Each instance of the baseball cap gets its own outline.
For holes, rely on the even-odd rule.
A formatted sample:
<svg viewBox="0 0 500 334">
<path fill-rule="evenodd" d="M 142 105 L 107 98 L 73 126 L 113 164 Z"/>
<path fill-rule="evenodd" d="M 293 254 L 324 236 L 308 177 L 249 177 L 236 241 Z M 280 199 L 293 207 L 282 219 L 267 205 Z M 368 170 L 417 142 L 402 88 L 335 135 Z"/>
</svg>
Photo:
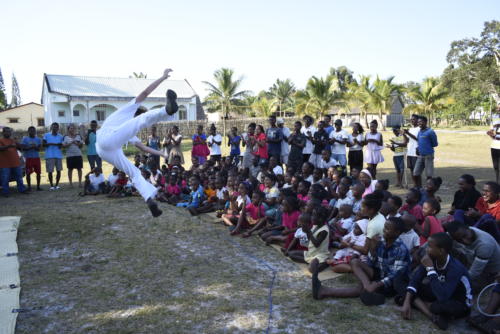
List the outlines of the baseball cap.
<svg viewBox="0 0 500 334">
<path fill-rule="evenodd" d="M 280 117 L 281 118 L 277 118 L 277 124 L 284 124 L 284 119 Z"/>
</svg>

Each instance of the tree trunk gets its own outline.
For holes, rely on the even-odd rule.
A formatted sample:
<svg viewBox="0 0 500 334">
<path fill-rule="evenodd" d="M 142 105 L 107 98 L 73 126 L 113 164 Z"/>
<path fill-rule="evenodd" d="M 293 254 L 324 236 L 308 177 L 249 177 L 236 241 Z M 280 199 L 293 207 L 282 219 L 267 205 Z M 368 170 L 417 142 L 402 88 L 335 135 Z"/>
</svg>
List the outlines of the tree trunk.
<svg viewBox="0 0 500 334">
<path fill-rule="evenodd" d="M 382 126 L 382 130 L 385 131 L 386 131 L 385 121 L 384 123 L 383 119 L 383 115 L 382 110 L 379 110 L 379 119 Z"/>
</svg>

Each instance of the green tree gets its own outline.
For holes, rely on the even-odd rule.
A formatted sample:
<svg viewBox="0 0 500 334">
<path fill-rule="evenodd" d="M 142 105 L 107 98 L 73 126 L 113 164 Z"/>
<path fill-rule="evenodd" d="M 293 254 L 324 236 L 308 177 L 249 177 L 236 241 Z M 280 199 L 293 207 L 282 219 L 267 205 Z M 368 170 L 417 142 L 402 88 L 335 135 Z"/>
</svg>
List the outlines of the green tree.
<svg viewBox="0 0 500 334">
<path fill-rule="evenodd" d="M 365 127 L 368 125 L 368 121 L 367 116 L 370 111 L 370 107 L 369 103 L 371 91 L 370 82 L 370 76 L 361 75 L 360 78 L 359 83 L 355 81 L 351 82 L 348 86 L 348 90 L 345 94 L 345 99 L 350 107 L 351 109 L 356 108 L 360 111 L 360 123 L 363 119 Z"/>
<path fill-rule="evenodd" d="M 22 104 L 21 99 L 19 85 L 14 73 L 12 75 L 12 94 L 11 99 L 10 108 L 16 107 Z"/>
<path fill-rule="evenodd" d="M 305 89 L 296 92 L 295 96 L 297 100 L 297 112 L 299 115 L 310 114 L 314 115 L 314 117 L 318 118 L 322 117 L 336 107 L 339 108 L 344 109 L 348 107 L 343 97 L 343 94 L 335 83 L 335 78 L 329 75 L 325 78 L 319 78 L 315 76 L 309 79 Z"/>
<path fill-rule="evenodd" d="M 283 80 L 277 79 L 273 86 L 269 89 L 269 93 L 275 103 L 277 104 L 280 115 L 284 115 L 284 112 L 292 107 L 294 102 L 294 95 L 296 91 L 295 85 L 293 83 L 290 79 Z"/>
<path fill-rule="evenodd" d="M 333 77 L 335 80 L 336 87 L 343 93 L 347 92 L 349 89 L 349 85 L 355 82 L 356 81 L 353 76 L 353 72 L 346 67 L 345 66 L 341 66 L 337 68 L 332 67 L 330 70 L 329 75 L 329 76 Z"/>
<path fill-rule="evenodd" d="M 450 87 L 455 99 L 469 108 L 474 108 L 477 106 L 468 105 L 465 95 L 471 91 L 464 87 L 460 87 L 460 84 L 466 85 L 470 89 L 478 89 L 488 95 L 495 100 L 497 105 L 500 105 L 500 21 L 492 20 L 494 21 L 485 22 L 483 30 L 479 38 L 474 37 L 452 42 L 450 51 L 447 56 L 447 60 L 451 66 L 444 72 L 444 80 Z M 458 78 L 466 80 L 456 85 L 454 83 Z"/>
<path fill-rule="evenodd" d="M 261 97 L 255 100 L 252 105 L 252 109 L 257 116 L 266 117 L 268 117 L 272 115 L 276 110 L 276 106 L 277 106 L 275 102 L 266 98 L 267 97 Z"/>
<path fill-rule="evenodd" d="M 5 92 L 5 86 L 3 76 L 0 68 L 0 111 L 3 110 L 5 110 L 7 107 L 7 98 Z"/>
<path fill-rule="evenodd" d="M 224 134 L 225 136 L 225 121 L 229 116 L 231 112 L 240 113 L 244 112 L 245 108 L 245 103 L 244 99 L 246 95 L 250 94 L 250 92 L 245 90 L 239 90 L 241 86 L 243 78 L 241 77 L 234 79 L 234 70 L 226 68 L 222 68 L 214 71 L 214 84 L 203 80 L 203 82 L 207 87 L 208 95 L 205 99 L 204 103 L 208 108 L 208 112 L 219 112 L 223 115 Z"/>
<path fill-rule="evenodd" d="M 404 89 L 408 95 L 415 103 L 408 104 L 403 111 L 410 114 L 415 113 L 428 116 L 431 125 L 438 112 L 442 111 L 448 107 L 448 91 L 442 84 L 439 78 L 429 77 L 423 80 L 422 84 L 418 84 Z"/>
</svg>

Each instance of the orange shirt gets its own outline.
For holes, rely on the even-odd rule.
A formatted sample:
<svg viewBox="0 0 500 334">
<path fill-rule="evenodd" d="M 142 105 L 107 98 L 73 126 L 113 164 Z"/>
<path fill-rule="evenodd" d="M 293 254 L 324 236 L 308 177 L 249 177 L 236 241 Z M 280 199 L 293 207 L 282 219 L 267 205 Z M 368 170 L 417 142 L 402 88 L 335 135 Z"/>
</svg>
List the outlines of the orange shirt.
<svg viewBox="0 0 500 334">
<path fill-rule="evenodd" d="M 18 153 L 16 148 L 15 147 L 11 147 L 5 151 L 0 151 L 0 168 L 8 168 L 19 167 L 20 165 L 20 161 Z M 16 143 L 13 139 L 9 138 L 1 138 L 0 141 L 0 146 L 16 145 Z"/>
<path fill-rule="evenodd" d="M 489 214 L 493 216 L 496 220 L 500 220 L 500 200 L 498 200 L 494 203 L 490 204 L 485 202 L 483 197 L 482 196 L 477 200 L 475 208 L 482 214 Z"/>
</svg>

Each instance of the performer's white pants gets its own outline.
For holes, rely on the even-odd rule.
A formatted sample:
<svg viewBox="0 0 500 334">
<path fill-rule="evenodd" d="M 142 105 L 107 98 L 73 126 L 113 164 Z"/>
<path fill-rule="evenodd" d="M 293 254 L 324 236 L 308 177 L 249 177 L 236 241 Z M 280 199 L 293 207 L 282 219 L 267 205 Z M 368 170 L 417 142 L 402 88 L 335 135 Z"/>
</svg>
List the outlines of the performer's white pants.
<svg viewBox="0 0 500 334">
<path fill-rule="evenodd" d="M 101 128 L 97 131 L 96 146 L 97 153 L 100 157 L 113 165 L 120 170 L 126 173 L 130 178 L 134 187 L 138 190 L 142 197 L 146 200 L 156 195 L 157 189 L 143 178 L 141 172 L 124 154 L 122 148 L 131 139 L 142 129 L 151 126 L 160 121 L 172 121 L 174 117 L 167 114 L 164 108 L 154 109 L 138 116 L 134 118 L 134 115 L 139 105 L 130 103 L 116 111 L 106 119 Z"/>
</svg>

